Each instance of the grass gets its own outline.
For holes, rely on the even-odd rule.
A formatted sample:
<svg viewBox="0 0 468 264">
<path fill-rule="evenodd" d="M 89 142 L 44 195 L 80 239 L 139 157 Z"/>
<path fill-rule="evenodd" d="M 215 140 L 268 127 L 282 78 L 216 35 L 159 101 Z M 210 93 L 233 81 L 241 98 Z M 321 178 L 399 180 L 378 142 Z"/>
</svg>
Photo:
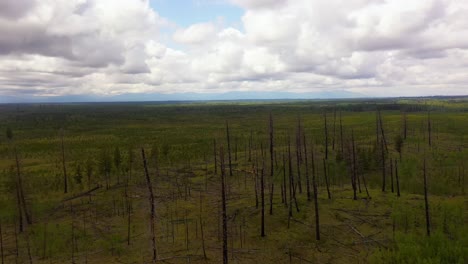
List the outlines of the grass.
<svg viewBox="0 0 468 264">
<path fill-rule="evenodd" d="M 147 263 L 151 261 L 147 188 L 144 179 L 140 150 L 143 146 L 148 154 L 150 172 L 156 196 L 156 225 L 158 257 L 172 263 L 213 263 L 221 263 L 221 250 L 219 208 L 220 191 L 219 174 L 214 174 L 213 141 L 225 146 L 225 120 L 229 121 L 233 151 L 237 142 L 237 161 L 233 153 L 234 177 L 228 177 L 228 233 L 230 262 L 236 263 L 382 263 L 466 263 L 467 209 L 465 173 L 468 155 L 468 100 L 464 99 L 431 98 L 427 104 L 418 99 L 393 99 L 371 100 L 182 103 L 50 104 L 0 105 L 0 130 L 13 129 L 14 140 L 0 139 L 0 218 L 3 230 L 6 262 L 28 262 L 30 254 L 35 263 L 57 263 L 73 261 L 77 263 Z M 316 242 L 313 202 L 307 201 L 305 190 L 297 195 L 300 212 L 294 211 L 288 227 L 288 210 L 281 201 L 280 186 L 282 179 L 281 153 L 286 150 L 287 136 L 294 144 L 298 117 L 308 141 L 314 143 L 319 187 L 319 202 L 322 240 Z M 251 171 L 255 163 L 248 160 L 249 137 L 253 135 L 253 160 L 261 155 L 260 146 L 268 147 L 268 115 L 273 114 L 278 165 L 275 165 L 273 215 L 268 214 L 269 200 L 266 196 L 266 238 L 260 238 L 260 209 L 255 207 L 255 178 Z M 375 104 L 381 109 L 385 133 L 389 148 L 388 158 L 400 159 L 394 147 L 394 139 L 402 130 L 402 110 L 408 111 L 408 138 L 404 141 L 402 159 L 399 163 L 401 198 L 390 191 L 390 173 L 387 167 L 387 191 L 382 193 L 380 150 L 375 146 Z M 358 148 L 359 173 L 366 178 L 371 198 L 367 199 L 363 186 L 358 201 L 353 201 L 348 166 L 344 160 L 336 159 L 340 155 L 339 121 L 333 130 L 334 106 L 342 113 L 345 147 L 353 130 Z M 13 148 L 18 150 L 27 203 L 33 215 L 33 224 L 16 238 L 18 219 L 15 181 L 16 173 Z M 325 156 L 323 111 L 327 113 L 330 142 L 335 139 L 335 149 L 330 145 L 329 171 L 332 199 L 327 199 L 321 159 Z M 425 237 L 424 201 L 422 182 L 422 157 L 428 161 L 428 178 L 432 236 Z M 110 189 L 101 188 L 88 196 L 66 200 L 105 182 L 102 159 L 105 152 L 112 161 Z M 63 194 L 63 177 L 60 128 L 64 129 L 64 143 L 70 193 Z M 432 146 L 427 145 L 427 105 L 431 108 Z M 117 168 L 113 161 L 113 154 L 118 146 L 122 156 L 122 164 Z M 203 259 L 200 218 L 203 222 L 207 259 Z M 130 209 L 130 242 L 127 246 L 128 213 Z M 129 187 L 125 192 L 124 179 L 129 179 Z M 303 162 L 301 166 L 303 185 L 305 166 Z M 92 168 L 89 182 L 86 167 Z M 78 165 L 81 169 L 81 178 L 77 177 Z M 267 179 L 267 195 L 271 181 Z M 297 177 L 295 166 L 292 173 Z"/>
</svg>

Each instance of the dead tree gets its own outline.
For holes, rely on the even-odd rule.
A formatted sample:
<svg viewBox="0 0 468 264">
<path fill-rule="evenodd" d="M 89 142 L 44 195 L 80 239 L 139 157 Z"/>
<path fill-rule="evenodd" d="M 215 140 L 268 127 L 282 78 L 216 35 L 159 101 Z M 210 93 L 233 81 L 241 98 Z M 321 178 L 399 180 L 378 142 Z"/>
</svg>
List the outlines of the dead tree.
<svg viewBox="0 0 468 264">
<path fill-rule="evenodd" d="M 273 213 L 273 205 L 274 185 L 274 137 L 273 120 L 272 115 L 270 112 L 269 120 L 269 124 L 270 144 L 270 180 L 271 184 L 270 201 L 270 215 L 274 214 Z"/>
<path fill-rule="evenodd" d="M 265 173 L 264 166 L 263 167 L 261 170 L 260 186 L 261 190 L 261 237 L 264 237 L 265 235 L 265 208 L 264 189 L 264 177 Z M 263 166 L 265 162 L 263 160 Z"/>
<path fill-rule="evenodd" d="M 428 144 L 430 148 L 432 144 L 431 129 L 431 125 L 432 127 L 431 121 L 430 110 L 428 110 L 427 115 L 427 122 L 428 138 Z"/>
<path fill-rule="evenodd" d="M 403 112 L 403 139 L 406 140 L 407 138 L 407 113 L 405 112 Z"/>
<path fill-rule="evenodd" d="M 223 264 L 227 264 L 228 262 L 228 251 L 227 230 L 227 217 L 226 204 L 225 183 L 225 170 L 224 155 L 224 151 L 222 145 L 220 148 L 221 171 L 221 191 L 222 213 L 222 226 L 223 246 L 223 250 L 222 248 L 223 256 Z"/>
<path fill-rule="evenodd" d="M 325 143 L 324 141 L 325 145 L 325 159 L 328 159 L 328 131 L 327 122 L 327 118 L 326 109 L 323 114 L 324 120 L 324 129 Z"/>
<path fill-rule="evenodd" d="M 213 146 L 214 152 L 213 150 L 214 160 L 215 172 L 213 173 L 217 174 L 217 167 L 218 169 L 217 165 L 218 167 L 217 162 L 217 152 L 216 154 L 217 148 L 216 143 L 216 139 L 213 139 Z"/>
<path fill-rule="evenodd" d="M 316 236 L 316 240 L 320 240 L 320 233 L 319 216 L 318 199 L 318 195 L 316 179 L 315 167 L 315 163 L 314 150 L 312 143 L 311 146 L 311 157 L 312 181 L 314 200 L 315 218 Z"/>
<path fill-rule="evenodd" d="M 393 170 L 393 162 L 391 158 L 390 159 L 390 170 L 391 186 L 391 192 L 394 193 L 394 185 Z"/>
<path fill-rule="evenodd" d="M 150 208 L 150 226 L 151 234 L 152 248 L 153 256 L 152 261 L 156 263 L 157 257 L 156 245 L 155 226 L 155 202 L 154 198 L 153 189 L 151 182 L 150 176 L 148 170 L 146 158 L 144 148 L 141 148 L 144 170 L 148 189 Z"/>
<path fill-rule="evenodd" d="M 68 180 L 66 166 L 65 154 L 64 145 L 64 131 L 62 127 L 61 132 L 61 145 L 62 163 L 63 170 L 64 184 L 64 192 L 65 194 L 68 193 Z"/>
<path fill-rule="evenodd" d="M 384 149 L 384 142 L 382 139 L 381 144 L 381 151 L 382 169 L 382 192 L 385 192 L 386 188 L 386 157 Z"/>
<path fill-rule="evenodd" d="M 19 210 L 21 211 L 22 210 L 26 219 L 27 224 L 31 225 L 32 223 L 32 218 L 27 206 L 24 192 L 24 188 L 23 183 L 20 167 L 20 163 L 18 153 L 16 146 L 15 145 L 14 149 L 16 168 L 16 180 L 17 194 Z M 20 232 L 22 232 L 23 231 L 21 227 Z M 21 218 L 21 213 L 19 214 L 20 218 Z"/>
<path fill-rule="evenodd" d="M 396 180 L 397 192 L 397 196 L 400 197 L 400 186 L 399 182 L 398 169 L 398 164 L 396 158 L 395 161 L 395 176 Z"/>
<path fill-rule="evenodd" d="M 352 179 L 353 195 L 353 199 L 356 200 L 357 200 L 356 190 L 357 174 L 357 170 L 356 155 L 355 144 L 354 135 L 354 131 L 352 131 Z"/>
<path fill-rule="evenodd" d="M 324 157 L 323 162 L 324 174 L 326 186 L 327 191 L 328 199 L 331 199 L 331 195 L 329 186 L 329 182 L 327 170 L 327 161 Z"/>
<path fill-rule="evenodd" d="M 305 133 L 303 133 L 303 140 L 304 152 L 305 170 L 306 183 L 307 199 L 309 201 L 311 200 L 310 185 L 309 174 L 308 159 L 307 154 L 308 156 L 307 150 L 307 146 Z"/>
<path fill-rule="evenodd" d="M 283 189 L 284 199 L 284 203 L 287 208 L 288 206 L 287 192 L 286 175 L 286 165 L 285 158 L 285 154 L 284 151 L 282 155 L 283 171 L 283 185 L 284 191 Z"/>
<path fill-rule="evenodd" d="M 3 237 L 2 228 L 1 219 L 0 221 L 0 248 L 1 262 L 2 260 L 1 264 L 4 264 L 5 263 L 4 256 L 4 248 Z"/>
<path fill-rule="evenodd" d="M 339 119 L 340 131 L 340 138 L 341 152 L 341 156 L 343 156 L 344 152 L 344 147 L 343 134 L 342 117 L 341 111 L 340 111 L 339 115 L 340 121 Z"/>
<path fill-rule="evenodd" d="M 298 128 L 296 135 L 296 156 L 297 174 L 297 184 L 299 189 L 299 193 L 302 193 L 301 171 L 301 153 L 300 134 L 300 125 L 299 123 Z"/>
<path fill-rule="evenodd" d="M 383 121 L 382 119 L 380 110 L 378 110 L 379 122 L 379 124 L 381 132 L 382 137 L 382 141 L 384 145 L 386 153 L 388 153 L 388 148 L 383 125 Z"/>
<path fill-rule="evenodd" d="M 231 150 L 230 137 L 230 135 L 228 121 L 226 121 L 226 134 L 227 140 L 228 152 L 229 170 L 229 175 L 232 176 L 233 176 L 232 169 Z"/>
<path fill-rule="evenodd" d="M 428 192 L 427 184 L 426 165 L 426 160 L 424 157 L 423 165 L 423 169 L 424 187 L 424 194 L 425 206 L 425 210 L 426 226 L 427 236 L 430 236 L 430 218 L 429 211 Z"/>
<path fill-rule="evenodd" d="M 288 146 L 289 164 L 289 177 L 290 183 L 289 181 L 290 189 L 290 195 L 291 193 L 290 200 L 290 204 L 292 209 L 292 202 L 294 199 L 295 206 L 298 213 L 300 211 L 298 205 L 296 197 L 296 191 L 295 186 L 293 173 L 292 166 L 292 160 L 290 143 L 290 139 L 288 137 Z M 290 210 L 290 214 L 292 217 L 292 210 Z"/>
<path fill-rule="evenodd" d="M 335 150 L 335 146 L 336 130 L 336 107 L 334 107 L 333 118 L 333 133 L 332 146 L 332 150 Z"/>
</svg>

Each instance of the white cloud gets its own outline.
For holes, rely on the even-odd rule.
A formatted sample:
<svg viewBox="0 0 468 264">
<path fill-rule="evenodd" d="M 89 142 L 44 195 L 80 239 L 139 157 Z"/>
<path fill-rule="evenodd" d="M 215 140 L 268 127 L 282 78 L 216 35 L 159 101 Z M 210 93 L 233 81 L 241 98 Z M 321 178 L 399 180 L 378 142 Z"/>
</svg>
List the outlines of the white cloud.
<svg viewBox="0 0 468 264">
<path fill-rule="evenodd" d="M 217 20 L 193 24 L 185 28 L 175 27 L 170 18 L 162 18 L 150 6 L 147 0 L 4 0 L 0 4 L 0 95 L 15 94 L 19 95 L 116 94 L 135 92 L 214 92 L 237 91 L 293 91 L 300 92 L 344 90 L 374 95 L 466 94 L 468 81 L 468 2 L 461 0 L 393 0 L 354 0 L 350 1 L 332 0 L 232 0 L 231 2 L 245 9 L 241 29 L 226 27 Z"/>
</svg>

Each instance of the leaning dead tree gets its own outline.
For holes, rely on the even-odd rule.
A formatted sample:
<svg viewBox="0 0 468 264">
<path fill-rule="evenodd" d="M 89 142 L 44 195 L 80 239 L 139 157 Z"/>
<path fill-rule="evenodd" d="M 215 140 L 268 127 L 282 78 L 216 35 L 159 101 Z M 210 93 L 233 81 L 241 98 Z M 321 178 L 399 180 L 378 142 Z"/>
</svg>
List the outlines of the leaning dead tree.
<svg viewBox="0 0 468 264">
<path fill-rule="evenodd" d="M 324 120 L 324 129 L 325 143 L 324 141 L 325 147 L 325 159 L 328 159 L 328 134 L 327 119 L 327 115 L 325 110 L 323 114 Z"/>
<path fill-rule="evenodd" d="M 153 189 L 151 181 L 148 170 L 146 157 L 145 154 L 144 148 L 141 149 L 142 156 L 145 175 L 148 189 L 150 208 L 150 228 L 151 234 L 152 248 L 153 256 L 152 261 L 156 263 L 157 257 L 156 245 L 155 228 L 155 203 L 154 198 Z"/>
</svg>

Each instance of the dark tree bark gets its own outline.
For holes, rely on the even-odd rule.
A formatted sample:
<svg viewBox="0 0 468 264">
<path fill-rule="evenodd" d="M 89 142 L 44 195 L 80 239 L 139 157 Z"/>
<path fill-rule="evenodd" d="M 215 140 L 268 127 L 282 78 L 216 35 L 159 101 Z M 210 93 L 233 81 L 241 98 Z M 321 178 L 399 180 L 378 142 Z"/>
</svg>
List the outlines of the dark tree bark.
<svg viewBox="0 0 468 264">
<path fill-rule="evenodd" d="M 357 172 L 356 156 L 355 145 L 354 135 L 354 131 L 352 131 L 352 179 L 353 195 L 353 199 L 356 200 L 357 200 L 356 188 Z"/>
<path fill-rule="evenodd" d="M 1 260 L 1 264 L 4 264 L 5 263 L 4 256 L 4 247 L 3 238 L 2 225 L 0 220 L 0 252 Z"/>
<path fill-rule="evenodd" d="M 339 115 L 340 121 L 339 119 L 340 131 L 340 141 L 341 149 L 340 147 L 341 152 L 341 156 L 343 156 L 344 152 L 344 147 L 343 134 L 342 117 L 341 111 L 340 111 Z"/>
<path fill-rule="evenodd" d="M 390 159 L 390 170 L 391 186 L 391 192 L 394 193 L 394 185 L 393 170 L 393 161 L 394 160 Z"/>
<path fill-rule="evenodd" d="M 216 139 L 213 139 L 213 154 L 214 158 L 215 172 L 213 173 L 217 174 L 218 170 L 217 154 L 217 152 Z"/>
<path fill-rule="evenodd" d="M 396 180 L 397 192 L 397 196 L 400 197 L 400 186 L 399 182 L 398 169 L 398 164 L 396 159 L 395 162 L 395 176 Z"/>
<path fill-rule="evenodd" d="M 297 175 L 297 182 L 299 190 L 299 193 L 302 193 L 301 171 L 301 154 L 300 133 L 300 129 L 298 125 L 298 130 L 296 134 L 296 157 Z"/>
<path fill-rule="evenodd" d="M 428 109 L 427 118 L 427 122 L 428 138 L 428 144 L 430 148 L 432 145 L 431 128 L 432 124 L 431 123 L 431 119 L 430 112 Z"/>
<path fill-rule="evenodd" d="M 323 114 L 324 120 L 324 127 L 325 143 L 324 141 L 325 145 L 325 159 L 328 159 L 328 134 L 327 119 L 327 115 L 325 110 Z"/>
<path fill-rule="evenodd" d="M 407 114 L 405 111 L 403 114 L 403 137 L 405 141 L 407 138 Z"/>
<path fill-rule="evenodd" d="M 315 164 L 314 149 L 312 143 L 311 145 L 311 158 L 312 180 L 313 192 L 314 200 L 315 218 L 316 240 L 320 240 L 320 223 L 319 216 L 318 197 L 317 185 L 316 181 Z"/>
<path fill-rule="evenodd" d="M 232 169 L 231 152 L 230 135 L 228 121 L 226 121 L 226 133 L 227 139 L 228 153 L 229 171 L 229 175 L 232 176 L 233 176 Z"/>
<path fill-rule="evenodd" d="M 326 185 L 327 192 L 328 198 L 329 199 L 331 199 L 331 195 L 329 186 L 329 182 L 327 170 L 327 160 L 325 159 L 323 159 L 323 164 L 324 174 Z"/>
<path fill-rule="evenodd" d="M 306 182 L 307 200 L 309 201 L 311 200 L 310 185 L 309 173 L 308 160 L 307 146 L 305 132 L 303 135 L 304 158 L 305 164 L 305 172 Z"/>
<path fill-rule="evenodd" d="M 157 259 L 156 243 L 155 228 L 155 203 L 154 198 L 153 189 L 151 181 L 148 170 L 146 157 L 145 154 L 144 148 L 141 149 L 142 156 L 145 175 L 146 180 L 148 189 L 150 208 L 150 226 L 151 232 L 152 250 L 153 256 L 152 260 L 154 263 Z"/>
<path fill-rule="evenodd" d="M 223 264 L 227 264 L 228 262 L 228 251 L 227 230 L 227 215 L 226 204 L 225 183 L 225 175 L 224 152 L 223 147 L 220 148 L 221 170 L 221 191 L 222 213 L 222 222 L 223 250 L 222 248 L 223 256 Z"/>
<path fill-rule="evenodd" d="M 283 190 L 284 196 L 284 203 L 286 207 L 288 207 L 287 190 L 286 172 L 286 165 L 285 158 L 285 154 L 284 151 L 282 155 L 283 167 L 283 184 L 284 192 Z"/>
<path fill-rule="evenodd" d="M 428 192 L 427 184 L 426 165 L 426 159 L 424 158 L 423 164 L 423 168 L 424 186 L 424 190 L 425 206 L 425 210 L 426 226 L 427 236 L 430 236 L 430 218 L 429 211 Z"/>
<path fill-rule="evenodd" d="M 385 148 L 385 152 L 388 153 L 388 148 L 383 125 L 383 121 L 382 119 L 380 109 L 378 112 L 379 117 L 380 131 L 381 129 L 382 141 L 383 143 Z"/>
<path fill-rule="evenodd" d="M 262 168 L 261 173 L 260 185 L 261 191 L 261 237 L 264 237 L 265 235 L 265 206 L 264 187 L 264 176 L 265 172 L 264 168 Z M 263 163 L 264 165 L 264 162 Z"/>
<path fill-rule="evenodd" d="M 332 146 L 332 150 L 335 150 L 335 146 L 336 130 L 336 107 L 334 107 L 333 118 L 333 133 Z"/>
<path fill-rule="evenodd" d="M 384 149 L 384 144 L 382 139 L 381 144 L 381 151 L 382 169 L 382 192 L 385 192 L 386 188 L 386 157 Z"/>
<path fill-rule="evenodd" d="M 274 185 L 274 135 L 273 120 L 272 115 L 270 112 L 269 120 L 269 124 L 270 144 L 270 181 L 271 185 L 270 200 L 270 210 L 269 212 L 271 216 L 273 213 L 273 205 Z"/>
<path fill-rule="evenodd" d="M 64 132 L 62 128 L 61 130 L 61 145 L 62 163 L 63 170 L 64 184 L 64 192 L 65 194 L 68 193 L 68 180 L 66 166 L 65 154 L 64 145 Z"/>
</svg>

